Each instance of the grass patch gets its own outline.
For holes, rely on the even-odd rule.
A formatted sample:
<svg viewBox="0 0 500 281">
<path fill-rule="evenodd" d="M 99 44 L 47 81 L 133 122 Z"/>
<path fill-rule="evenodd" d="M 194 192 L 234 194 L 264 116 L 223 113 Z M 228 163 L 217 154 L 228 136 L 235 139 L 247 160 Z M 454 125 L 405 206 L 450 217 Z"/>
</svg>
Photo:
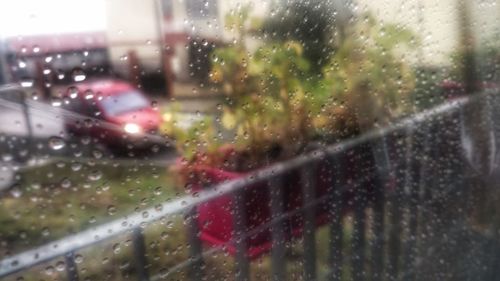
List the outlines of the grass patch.
<svg viewBox="0 0 500 281">
<path fill-rule="evenodd" d="M 24 170 L 18 173 L 18 182 L 14 188 L 0 199 L 0 237 L 3 255 L 15 253 L 37 246 L 102 223 L 116 219 L 123 215 L 140 211 L 155 204 L 180 195 L 175 193 L 173 186 L 173 180 L 166 167 L 147 166 L 125 166 L 113 164 L 106 165 L 89 162 L 59 162 L 41 167 Z"/>
</svg>

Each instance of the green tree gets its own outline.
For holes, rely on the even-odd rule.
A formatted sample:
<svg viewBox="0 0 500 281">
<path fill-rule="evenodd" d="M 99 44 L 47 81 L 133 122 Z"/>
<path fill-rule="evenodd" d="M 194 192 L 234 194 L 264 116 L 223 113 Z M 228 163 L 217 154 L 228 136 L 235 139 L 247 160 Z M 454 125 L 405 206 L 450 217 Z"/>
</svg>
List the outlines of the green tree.
<svg viewBox="0 0 500 281">
<path fill-rule="evenodd" d="M 273 10 L 273 16 L 266 19 L 264 22 L 261 31 L 270 39 L 283 42 L 290 41 L 295 41 L 299 43 L 303 46 L 304 57 L 308 60 L 311 65 L 311 71 L 316 74 L 321 73 L 321 70 L 328 61 L 335 47 L 335 43 L 341 39 L 348 9 L 338 9 L 341 7 L 335 7 L 331 1 L 316 1 L 280 1 Z M 345 1 L 338 2 L 345 6 Z M 335 11 L 341 10 L 342 14 Z"/>
<path fill-rule="evenodd" d="M 360 129 L 364 130 L 372 127 L 377 124 L 384 124 L 392 117 L 400 114 L 409 109 L 408 96 L 413 92 L 415 83 L 414 73 L 408 63 L 407 52 L 403 53 L 404 48 L 410 48 L 416 46 L 418 39 L 409 31 L 395 24 L 380 24 L 371 15 L 366 15 L 358 19 L 356 24 L 347 30 L 347 36 L 333 56 L 329 63 L 324 69 L 325 81 L 331 86 L 331 93 L 332 105 L 330 109 L 333 113 L 333 131 L 345 137 L 358 133 Z"/>
</svg>

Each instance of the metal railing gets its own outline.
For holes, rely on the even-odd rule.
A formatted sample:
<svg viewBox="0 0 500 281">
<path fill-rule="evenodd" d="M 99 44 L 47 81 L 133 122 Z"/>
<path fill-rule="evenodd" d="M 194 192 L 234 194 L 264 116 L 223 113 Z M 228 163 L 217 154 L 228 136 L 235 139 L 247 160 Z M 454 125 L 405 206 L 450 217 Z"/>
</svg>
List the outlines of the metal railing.
<svg viewBox="0 0 500 281">
<path fill-rule="evenodd" d="M 248 237 L 262 231 L 271 231 L 272 280 L 287 280 L 286 260 L 288 229 L 285 222 L 290 217 L 299 214 L 303 221 L 301 232 L 303 248 L 303 280 L 317 280 L 316 234 L 318 213 L 325 212 L 329 229 L 329 272 L 325 278 L 329 280 L 344 280 L 347 270 L 353 280 L 416 280 L 418 271 L 432 267 L 427 259 L 436 260 L 435 253 L 428 253 L 425 249 L 437 243 L 438 233 L 453 233 L 464 228 L 465 214 L 456 207 L 469 198 L 467 184 L 481 173 L 474 174 L 474 162 L 463 156 L 463 142 L 469 140 L 469 148 L 475 149 L 475 139 L 481 137 L 468 134 L 464 119 L 471 115 L 480 114 L 483 121 L 482 126 L 492 133 L 489 141 L 496 142 L 497 136 L 493 115 L 499 107 L 494 93 L 477 95 L 474 99 L 465 98 L 444 104 L 402 120 L 388 127 L 372 130 L 356 138 L 310 152 L 285 162 L 274 164 L 242 178 L 225 182 L 191 195 L 167 202 L 146 210 L 147 218 L 140 213 L 134 213 L 122 218 L 78 233 L 25 252 L 8 257 L 0 261 L 0 278 L 31 268 L 38 264 L 62 257 L 66 260 L 67 280 L 78 280 L 78 270 L 74 254 L 79 250 L 126 233 L 131 234 L 138 279 L 151 281 L 143 231 L 152 222 L 181 214 L 185 216 L 190 258 L 162 275 L 188 267 L 190 280 L 203 280 L 204 257 L 210 254 L 214 248 L 204 248 L 199 236 L 200 229 L 197 219 L 198 205 L 229 195 L 233 198 L 234 233 L 238 236 L 229 242 L 235 246 L 235 280 L 250 280 L 250 260 L 247 253 Z M 245 205 L 244 190 L 263 182 L 268 188 L 269 200 L 270 220 L 249 231 L 245 225 Z M 283 200 L 288 189 L 286 177 L 290 171 L 299 171 L 302 196 L 302 207 L 292 213 L 286 211 Z M 317 193 L 318 173 L 322 173 L 328 171 L 320 176 L 329 178 L 327 193 Z M 348 234 L 345 229 L 345 216 L 352 218 L 352 231 Z M 346 235 L 350 236 L 350 245 L 345 245 Z M 420 271 L 418 279 L 425 279 Z"/>
</svg>

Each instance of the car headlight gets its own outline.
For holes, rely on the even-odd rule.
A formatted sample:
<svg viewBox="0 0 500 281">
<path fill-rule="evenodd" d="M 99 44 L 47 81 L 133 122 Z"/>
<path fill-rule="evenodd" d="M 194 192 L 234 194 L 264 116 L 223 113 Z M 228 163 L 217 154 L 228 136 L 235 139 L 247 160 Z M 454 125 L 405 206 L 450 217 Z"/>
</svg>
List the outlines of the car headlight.
<svg viewBox="0 0 500 281">
<path fill-rule="evenodd" d="M 132 123 L 126 123 L 124 126 L 124 130 L 126 133 L 133 134 L 137 134 L 142 132 L 142 130 L 140 126 L 136 124 Z"/>
</svg>

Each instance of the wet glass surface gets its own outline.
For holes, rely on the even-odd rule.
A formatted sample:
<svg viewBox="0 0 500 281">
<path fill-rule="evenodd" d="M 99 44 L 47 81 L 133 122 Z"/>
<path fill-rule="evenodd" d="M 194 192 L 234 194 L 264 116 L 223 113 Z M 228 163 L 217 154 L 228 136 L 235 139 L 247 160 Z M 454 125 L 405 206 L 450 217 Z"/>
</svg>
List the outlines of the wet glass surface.
<svg viewBox="0 0 500 281">
<path fill-rule="evenodd" d="M 499 179 L 500 101 L 499 97 L 500 37 L 500 3 L 495 0 L 411 0 L 383 1 L 291 0 L 287 1 L 137 0 L 19 0 L 0 4 L 0 280 L 486 280 L 499 280 Z"/>
</svg>

